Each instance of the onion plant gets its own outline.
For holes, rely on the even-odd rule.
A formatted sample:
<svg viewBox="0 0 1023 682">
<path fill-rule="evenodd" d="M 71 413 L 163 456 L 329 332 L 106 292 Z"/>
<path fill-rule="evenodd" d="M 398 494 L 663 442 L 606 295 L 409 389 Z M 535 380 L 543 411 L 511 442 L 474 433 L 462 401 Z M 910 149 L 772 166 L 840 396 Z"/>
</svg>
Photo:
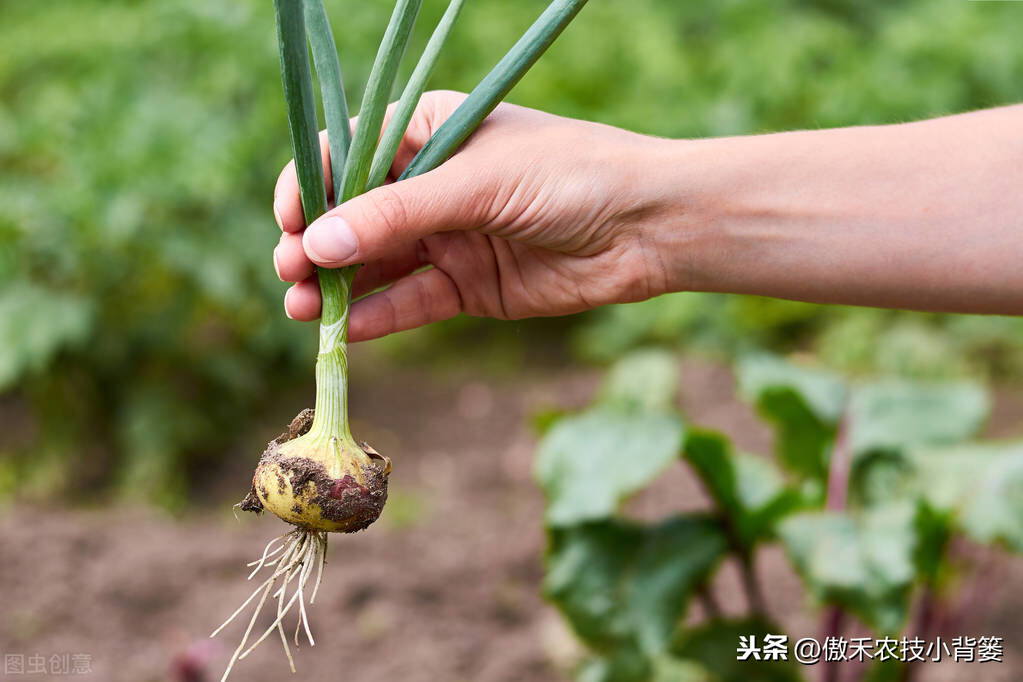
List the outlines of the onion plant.
<svg viewBox="0 0 1023 682">
<path fill-rule="evenodd" d="M 210 636 L 215 636 L 256 600 L 256 608 L 223 676 L 225 681 L 236 663 L 277 630 L 293 671 L 294 663 L 284 626 L 285 617 L 297 606 L 298 620 L 292 640 L 297 647 L 303 632 L 310 645 L 315 644 L 307 618 L 305 592 L 311 585 L 310 604 L 314 602 L 326 559 L 328 533 L 364 530 L 378 518 L 386 500 L 390 460 L 352 438 L 347 411 L 347 330 L 352 282 L 358 266 L 318 270 L 322 307 L 316 373 L 316 409 L 302 411 L 283 434 L 267 445 L 257 466 L 250 492 L 239 506 L 247 512 L 269 510 L 295 528 L 270 542 L 253 566 L 250 579 L 265 569 L 270 574 L 232 616 Z M 464 0 L 451 0 L 405 88 L 387 126 L 381 135 L 388 101 L 423 0 L 397 0 L 368 79 L 356 130 L 351 132 L 338 55 L 323 0 L 274 0 L 284 93 L 304 219 L 308 225 L 328 209 L 311 65 L 319 78 L 327 129 L 334 202 L 340 204 L 383 183 L 446 39 L 460 14 Z M 443 163 L 494 109 L 581 9 L 587 0 L 555 0 L 418 153 L 399 180 L 426 172 Z M 276 601 L 276 619 L 250 644 L 257 617 L 269 598 Z"/>
</svg>

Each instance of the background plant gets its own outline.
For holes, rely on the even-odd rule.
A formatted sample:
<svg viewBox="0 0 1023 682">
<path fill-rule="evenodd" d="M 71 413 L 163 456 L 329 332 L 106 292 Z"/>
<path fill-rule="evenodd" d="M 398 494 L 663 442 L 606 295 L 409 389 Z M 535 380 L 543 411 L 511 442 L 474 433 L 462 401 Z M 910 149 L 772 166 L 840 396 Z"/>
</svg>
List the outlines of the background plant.
<svg viewBox="0 0 1023 682">
<path fill-rule="evenodd" d="M 823 608 L 826 636 L 842 636 L 854 622 L 881 636 L 933 638 L 963 627 L 979 605 L 958 600 L 957 591 L 984 578 L 974 572 L 986 546 L 1023 552 L 1023 443 L 988 443 L 972 441 L 990 407 L 985 389 L 973 382 L 923 383 L 889 379 L 848 382 L 837 374 L 766 355 L 745 356 L 737 367 L 739 391 L 774 429 L 774 458 L 738 452 L 725 436 L 686 422 L 676 409 L 679 368 L 671 353 L 647 349 L 624 358 L 612 368 L 594 403 L 583 411 L 547 420 L 536 463 L 536 477 L 547 497 L 548 550 L 544 591 L 592 653 L 577 672 L 585 682 L 645 680 L 800 680 L 803 674 L 793 662 L 736 662 L 739 635 L 784 634 L 766 604 L 756 574 L 757 549 L 767 543 L 780 543 L 814 604 Z M 623 502 L 679 462 L 691 468 L 712 500 L 711 509 L 648 521 L 633 520 L 619 511 Z M 738 563 L 747 602 L 747 614 L 740 618 L 721 616 L 711 579 L 726 559 Z M 891 661 L 875 663 L 868 679 L 909 679 L 916 670 Z M 703 604 L 703 618 L 695 624 L 685 618 L 694 599 Z M 791 641 L 820 633 L 789 633 Z"/>
<path fill-rule="evenodd" d="M 260 0 L 53 0 L 0 2 L 0 382 L 5 416 L 0 443 L 0 494 L 36 497 L 65 492 L 88 497 L 123 490 L 171 507 L 182 507 L 198 476 L 234 453 L 247 458 L 288 415 L 265 415 L 288 389 L 307 395 L 314 340 L 280 315 L 281 286 L 272 275 L 268 256 L 278 234 L 270 216 L 268 187 L 290 155 L 278 88 L 270 3 Z M 1018 49 L 1018 8 L 1010 3 L 968 3 L 957 0 L 866 1 L 812 0 L 693 2 L 638 0 L 628 3 L 594 3 L 512 95 L 511 101 L 663 135 L 714 135 L 910 119 L 1023 100 L 1023 56 Z M 843 309 L 717 295 L 679 295 L 557 322 L 502 324 L 464 318 L 374 345 L 393 361 L 438 365 L 485 345 L 485 362 L 504 367 L 544 353 L 570 335 L 580 357 L 606 363 L 627 349 L 653 341 L 732 350 L 751 345 L 815 351 L 831 364 L 858 372 L 893 371 L 919 376 L 1019 376 L 1018 319 L 951 317 Z M 435 82 L 468 91 L 492 62 L 494 44 L 508 44 L 540 11 L 542 0 L 468 3 L 435 74 Z M 345 5 L 346 86 L 360 93 L 390 4 L 374 0 Z M 443 6 L 424 8 L 423 25 L 435 25 Z"/>
</svg>

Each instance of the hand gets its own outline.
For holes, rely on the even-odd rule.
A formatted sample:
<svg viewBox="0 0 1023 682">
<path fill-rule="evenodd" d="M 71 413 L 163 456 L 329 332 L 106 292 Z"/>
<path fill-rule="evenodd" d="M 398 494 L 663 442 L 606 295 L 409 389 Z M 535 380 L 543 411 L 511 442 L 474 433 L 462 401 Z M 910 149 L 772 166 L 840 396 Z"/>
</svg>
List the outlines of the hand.
<svg viewBox="0 0 1023 682">
<path fill-rule="evenodd" d="M 570 314 L 610 303 L 641 300 L 668 290 L 667 275 L 643 234 L 642 223 L 656 209 L 657 197 L 643 192 L 648 153 L 657 144 L 653 139 L 607 126 L 568 119 L 503 103 L 452 158 L 430 173 L 379 188 L 338 206 L 305 228 L 293 162 L 284 169 L 275 188 L 274 213 L 284 233 L 273 257 L 280 279 L 296 283 L 285 295 L 285 309 L 292 319 L 315 320 L 320 314 L 320 297 L 313 266 L 332 268 L 363 262 L 355 280 L 353 296 L 367 295 L 352 306 L 349 337 L 353 342 L 377 337 L 463 314 L 509 319 Z M 390 178 L 399 175 L 423 144 L 466 97 L 456 92 L 431 92 L 424 95 L 398 153 Z M 326 135 L 320 137 L 327 157 Z"/>
</svg>

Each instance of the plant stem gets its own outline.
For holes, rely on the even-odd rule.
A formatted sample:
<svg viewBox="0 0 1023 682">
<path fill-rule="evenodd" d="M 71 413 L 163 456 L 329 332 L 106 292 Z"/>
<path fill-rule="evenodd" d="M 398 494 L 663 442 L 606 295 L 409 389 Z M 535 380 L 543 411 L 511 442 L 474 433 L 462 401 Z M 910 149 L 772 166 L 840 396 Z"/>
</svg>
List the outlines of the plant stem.
<svg viewBox="0 0 1023 682">
<path fill-rule="evenodd" d="M 351 126 L 338 55 L 325 6 L 322 0 L 303 0 L 304 15 L 309 43 L 320 87 L 328 135 L 333 193 L 335 200 L 340 195 L 343 170 L 351 143 Z"/>
<path fill-rule="evenodd" d="M 711 588 L 709 582 L 704 582 L 697 591 L 697 595 L 704 609 L 708 620 L 715 620 L 721 618 L 722 611 L 716 597 Z"/>
<path fill-rule="evenodd" d="M 995 547 L 970 545 L 961 539 L 957 551 L 966 562 L 968 578 L 965 587 L 960 590 L 960 595 L 945 626 L 952 631 L 961 633 L 976 627 L 981 619 L 989 614 L 992 604 L 999 598 L 999 590 L 994 588 L 1003 584 L 1007 567 L 1005 558 Z"/>
<path fill-rule="evenodd" d="M 767 608 L 756 576 L 754 559 L 751 552 L 740 551 L 738 555 L 740 567 L 740 574 L 751 612 L 765 619 L 769 619 Z"/>
<path fill-rule="evenodd" d="M 287 106 L 289 127 L 305 222 L 310 223 L 325 212 L 327 206 L 318 133 L 318 127 L 302 5 L 302 0 L 274 0 L 284 95 Z"/>
<path fill-rule="evenodd" d="M 841 511 L 846 508 L 852 455 L 849 440 L 850 420 L 848 410 L 846 410 L 839 424 L 835 442 L 832 452 L 828 473 L 826 508 L 831 511 Z M 831 605 L 826 608 L 822 625 L 822 644 L 829 638 L 836 638 L 841 635 L 845 619 L 845 613 L 842 607 L 837 605 Z M 841 661 L 823 661 L 822 672 L 822 682 L 838 682 L 841 676 Z"/>
<path fill-rule="evenodd" d="M 829 606 L 826 611 L 822 627 L 821 638 L 822 645 L 830 639 L 839 637 L 843 631 L 845 620 L 845 613 L 839 606 Z M 822 660 L 821 678 L 822 682 L 839 682 L 841 675 L 841 661 L 826 661 Z"/>
<path fill-rule="evenodd" d="M 398 0 L 394 9 L 374 62 L 360 109 L 360 115 L 344 171 L 341 196 L 336 202 L 340 204 L 362 193 L 365 189 L 374 153 L 379 137 L 391 90 L 423 0 Z"/>
<path fill-rule="evenodd" d="M 852 461 L 852 454 L 849 442 L 850 418 L 847 411 L 840 421 L 829 465 L 828 474 L 826 508 L 832 511 L 840 511 L 846 508 Z"/>
<path fill-rule="evenodd" d="M 929 583 L 923 590 L 914 621 L 913 634 L 930 643 L 941 631 L 940 626 L 943 619 L 943 610 L 936 587 Z M 901 678 L 902 682 L 911 682 L 917 675 L 921 661 L 912 661 L 904 665 Z"/>
<path fill-rule="evenodd" d="M 587 0 L 554 0 L 514 46 L 487 75 L 422 148 L 399 179 L 404 179 L 425 173 L 443 163 L 497 106 L 560 34 L 586 3 Z"/>
<path fill-rule="evenodd" d="M 385 180 L 416 108 L 437 62 L 441 51 L 464 5 L 464 0 L 452 0 L 432 35 L 397 104 L 374 156 L 366 186 L 367 190 L 380 186 Z"/>
<path fill-rule="evenodd" d="M 350 443 L 354 443 L 350 430 L 348 415 L 348 367 L 347 336 L 351 286 L 357 267 L 348 267 L 339 270 L 319 269 L 319 279 L 323 304 L 321 318 L 319 348 L 316 365 L 316 399 L 313 423 L 310 429 L 310 438 L 323 437 L 340 437 Z"/>
<path fill-rule="evenodd" d="M 322 303 L 319 352 L 317 357 L 316 376 L 317 393 L 315 414 L 309 437 L 339 437 L 353 444 L 347 412 L 347 336 L 348 314 L 351 302 L 351 287 L 358 265 L 339 269 L 318 269 Z M 340 204 L 364 191 L 374 148 L 378 138 L 390 91 L 421 5 L 422 0 L 399 0 L 396 4 L 373 66 L 361 107 L 359 123 L 347 153 L 340 182 L 335 175 L 335 203 Z M 349 125 L 347 119 L 336 123 L 335 128 Z M 344 133 L 334 134 L 328 129 L 329 138 L 341 137 Z"/>
<path fill-rule="evenodd" d="M 470 135 L 568 25 L 588 0 L 554 0 L 540 17 L 420 151 L 401 177 L 421 174 L 439 165 Z M 327 210 L 303 6 L 315 0 L 275 0 L 283 79 L 297 172 L 306 225 Z M 365 191 L 391 90 L 423 0 L 398 0 L 377 54 L 363 98 L 358 125 L 347 151 L 341 181 L 337 183 L 335 162 L 334 197 L 337 206 Z M 342 438 L 353 443 L 347 416 L 347 329 L 352 283 L 358 265 L 339 269 L 322 269 L 318 271 L 322 300 L 320 345 L 316 368 L 317 386 L 316 411 L 310 434 Z M 317 7 L 307 7 L 315 35 L 311 36 L 323 87 L 340 87 L 340 68 L 335 69 L 336 49 L 323 32 L 330 30 L 321 0 L 316 0 Z M 332 145 L 344 143 L 346 132 L 330 133 L 330 120 L 340 127 L 340 112 L 347 108 L 342 92 L 331 94 L 334 103 L 328 116 L 328 129 L 334 161 L 343 154 Z M 444 17 L 453 22 L 462 0 L 455 0 Z M 423 84 L 428 77 L 428 65 L 423 66 Z"/>
<path fill-rule="evenodd" d="M 275 0 L 282 78 L 301 199 L 306 225 L 325 212 L 327 207 L 315 104 L 306 35 L 302 0 Z M 316 371 L 317 382 L 316 414 L 310 431 L 318 434 L 339 435 L 351 440 L 347 419 L 347 331 L 348 309 L 353 267 L 340 270 L 321 269 L 318 274 L 322 297 L 320 348 Z"/>
</svg>

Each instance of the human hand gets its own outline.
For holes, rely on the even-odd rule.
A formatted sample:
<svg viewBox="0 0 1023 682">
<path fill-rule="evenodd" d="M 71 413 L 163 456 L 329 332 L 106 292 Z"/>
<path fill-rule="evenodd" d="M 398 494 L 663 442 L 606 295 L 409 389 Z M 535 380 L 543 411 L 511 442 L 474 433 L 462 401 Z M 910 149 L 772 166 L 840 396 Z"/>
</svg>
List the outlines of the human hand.
<svg viewBox="0 0 1023 682">
<path fill-rule="evenodd" d="M 352 287 L 355 298 L 376 291 L 352 304 L 349 340 L 365 340 L 449 318 L 459 313 L 505 319 L 571 314 L 605 304 L 640 300 L 669 290 L 669 276 L 644 230 L 644 224 L 658 209 L 658 195 L 644 190 L 649 154 L 659 141 L 608 126 L 565 118 L 502 103 L 453 157 L 432 172 L 396 183 L 392 181 L 466 96 L 455 92 L 431 92 L 424 95 L 398 152 L 388 184 L 338 206 L 305 228 L 293 162 L 282 171 L 275 190 L 274 213 L 284 233 L 273 255 L 279 278 L 294 283 L 285 296 L 285 310 L 295 320 L 314 320 L 320 315 L 320 295 L 313 266 L 335 268 L 363 262 Z M 320 137 L 327 157 L 326 135 Z"/>
</svg>

